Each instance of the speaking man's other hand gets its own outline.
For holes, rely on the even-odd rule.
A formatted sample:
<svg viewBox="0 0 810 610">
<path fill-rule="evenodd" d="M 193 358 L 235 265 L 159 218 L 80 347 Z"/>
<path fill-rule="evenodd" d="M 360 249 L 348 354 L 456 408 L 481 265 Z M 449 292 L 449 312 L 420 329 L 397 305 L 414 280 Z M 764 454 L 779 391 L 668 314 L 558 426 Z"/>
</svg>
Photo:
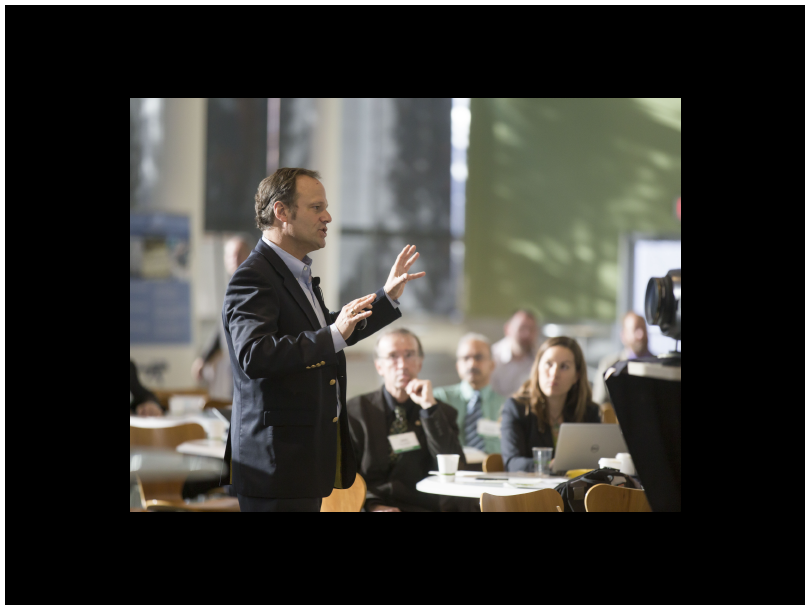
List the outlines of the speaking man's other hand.
<svg viewBox="0 0 810 610">
<path fill-rule="evenodd" d="M 385 285 L 384 290 L 389 297 L 397 301 L 402 294 L 406 283 L 414 279 L 422 277 L 427 273 L 423 271 L 415 274 L 408 274 L 407 272 L 419 256 L 415 245 L 407 245 L 398 256 L 395 263 L 392 267 Z"/>
<path fill-rule="evenodd" d="M 354 330 L 357 323 L 364 319 L 368 318 L 371 314 L 372 303 L 377 295 L 371 294 L 352 301 L 343 307 L 336 321 L 337 328 L 344 340 L 348 339 Z"/>
<path fill-rule="evenodd" d="M 413 379 L 406 385 L 405 390 L 413 402 L 414 402 L 424 409 L 427 409 L 438 403 L 433 396 L 432 386 L 432 382 L 428 380 Z"/>
</svg>

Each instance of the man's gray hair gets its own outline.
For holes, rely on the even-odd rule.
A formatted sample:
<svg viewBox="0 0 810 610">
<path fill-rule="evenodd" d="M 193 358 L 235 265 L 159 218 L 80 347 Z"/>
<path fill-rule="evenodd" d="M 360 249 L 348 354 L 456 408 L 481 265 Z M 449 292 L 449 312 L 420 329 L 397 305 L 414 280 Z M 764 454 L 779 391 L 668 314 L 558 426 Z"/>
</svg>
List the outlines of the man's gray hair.
<svg viewBox="0 0 810 610">
<path fill-rule="evenodd" d="M 410 330 L 403 328 L 393 328 L 395 329 L 390 329 L 383 332 L 377 338 L 374 349 L 374 356 L 377 360 L 380 356 L 378 350 L 379 342 L 385 337 L 394 334 L 398 334 L 413 337 L 416 341 L 418 348 L 418 355 L 420 358 L 424 358 L 424 354 L 421 342 L 417 336 Z"/>
<path fill-rule="evenodd" d="M 457 350 L 457 354 L 465 343 L 472 340 L 479 341 L 485 343 L 488 347 L 490 353 L 490 357 L 492 356 L 491 341 L 484 335 L 480 333 L 470 332 L 462 336 L 458 344 Z"/>
</svg>

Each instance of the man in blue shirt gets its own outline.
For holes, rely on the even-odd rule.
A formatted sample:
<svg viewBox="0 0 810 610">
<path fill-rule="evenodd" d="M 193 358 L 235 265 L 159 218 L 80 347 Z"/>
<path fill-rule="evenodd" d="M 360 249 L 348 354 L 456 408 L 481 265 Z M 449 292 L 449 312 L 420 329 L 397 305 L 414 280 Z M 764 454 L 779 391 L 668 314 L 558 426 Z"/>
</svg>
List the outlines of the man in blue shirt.
<svg viewBox="0 0 810 610">
<path fill-rule="evenodd" d="M 257 226 L 264 232 L 261 240 L 232 277 L 225 294 L 222 318 L 234 379 L 233 410 L 225 457 L 228 470 L 222 483 L 232 483 L 242 511 L 319 511 L 322 498 L 330 495 L 334 488 L 350 488 L 356 477 L 356 463 L 350 439 L 346 409 L 346 359 L 342 351 L 400 317 L 398 300 L 407 282 L 426 274 L 407 272 L 418 257 L 415 246 L 406 246 L 397 257 L 384 287 L 373 294 L 353 300 L 336 313 L 327 310 L 308 253 L 325 247 L 331 217 L 324 187 L 317 172 L 300 168 L 281 168 L 260 183 L 255 199 Z"/>
</svg>

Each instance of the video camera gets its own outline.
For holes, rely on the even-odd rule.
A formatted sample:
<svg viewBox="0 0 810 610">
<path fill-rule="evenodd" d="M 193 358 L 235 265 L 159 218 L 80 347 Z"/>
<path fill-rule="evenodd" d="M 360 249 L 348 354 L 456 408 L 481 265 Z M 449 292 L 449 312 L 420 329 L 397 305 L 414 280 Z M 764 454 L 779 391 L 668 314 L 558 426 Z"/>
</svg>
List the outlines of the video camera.
<svg viewBox="0 0 810 610">
<path fill-rule="evenodd" d="M 677 341 L 681 341 L 681 269 L 669 270 L 664 278 L 651 278 L 648 283 L 645 298 L 645 316 L 648 324 L 659 326 L 662 334 Z M 666 356 L 672 357 L 672 353 Z"/>
</svg>

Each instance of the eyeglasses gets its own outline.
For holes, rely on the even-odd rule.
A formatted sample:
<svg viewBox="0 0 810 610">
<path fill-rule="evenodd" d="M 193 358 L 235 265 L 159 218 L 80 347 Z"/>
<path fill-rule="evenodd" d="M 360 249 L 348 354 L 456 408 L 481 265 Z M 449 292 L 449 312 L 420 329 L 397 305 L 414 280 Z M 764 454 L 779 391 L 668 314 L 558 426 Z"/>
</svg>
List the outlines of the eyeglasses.
<svg viewBox="0 0 810 610">
<path fill-rule="evenodd" d="M 392 353 L 386 356 L 380 356 L 376 359 L 392 364 L 395 364 L 400 358 L 407 362 L 411 362 L 419 357 L 417 352 L 411 351 L 407 351 L 401 354 Z"/>
<path fill-rule="evenodd" d="M 473 354 L 475 355 L 459 356 L 457 358 L 458 361 L 465 361 L 471 359 L 478 363 L 483 361 L 487 359 L 487 356 L 483 354 Z"/>
</svg>

